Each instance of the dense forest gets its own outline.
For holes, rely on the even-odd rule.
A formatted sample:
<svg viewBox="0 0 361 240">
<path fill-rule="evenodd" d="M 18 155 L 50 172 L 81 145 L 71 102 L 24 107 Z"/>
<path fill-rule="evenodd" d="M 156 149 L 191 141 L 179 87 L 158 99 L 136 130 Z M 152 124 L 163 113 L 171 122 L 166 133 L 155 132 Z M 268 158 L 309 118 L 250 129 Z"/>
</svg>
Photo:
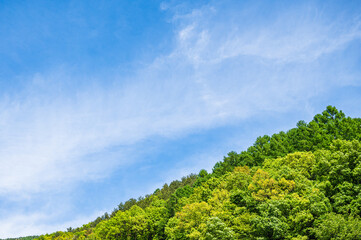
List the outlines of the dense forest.
<svg viewBox="0 0 361 240">
<path fill-rule="evenodd" d="M 106 213 L 94 221 L 79 227 L 40 236 L 35 239 L 130 239 L 202 239 L 206 240 L 227 239 L 290 239 L 294 240 L 319 239 L 361 239 L 361 119 L 346 117 L 344 113 L 329 105 L 326 110 L 316 116 L 308 123 L 300 120 L 295 128 L 269 136 L 258 137 L 253 145 L 241 153 L 231 152 L 215 165 L 211 174 L 202 169 L 199 174 L 189 175 L 155 190 L 153 194 L 121 203 L 111 214 Z"/>
</svg>

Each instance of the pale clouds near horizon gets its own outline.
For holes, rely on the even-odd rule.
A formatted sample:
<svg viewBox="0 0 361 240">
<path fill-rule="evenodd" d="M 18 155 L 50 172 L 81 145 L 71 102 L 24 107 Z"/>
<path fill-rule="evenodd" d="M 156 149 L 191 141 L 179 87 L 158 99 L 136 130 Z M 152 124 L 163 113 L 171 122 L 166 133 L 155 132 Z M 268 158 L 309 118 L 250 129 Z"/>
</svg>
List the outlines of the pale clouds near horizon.
<svg viewBox="0 0 361 240">
<path fill-rule="evenodd" d="M 16 96 L 4 96 L 0 103 L 0 161 L 2 166 L 0 170 L 0 196 L 31 198 L 34 193 L 53 193 L 55 187 L 67 190 L 76 187 L 78 183 L 106 178 L 115 169 L 140 160 L 134 147 L 138 143 L 156 136 L 164 138 L 176 138 L 200 129 L 209 129 L 248 119 L 263 112 L 286 112 L 293 108 L 305 108 L 310 99 L 330 89 L 345 86 L 360 86 L 359 74 L 346 66 L 352 59 L 339 63 L 343 56 L 339 54 L 355 41 L 360 41 L 361 35 L 360 19 L 356 17 L 350 20 L 342 16 L 332 19 L 311 8 L 292 9 L 288 12 L 281 12 L 267 21 L 251 24 L 249 28 L 241 23 L 249 17 L 246 9 L 239 13 L 222 9 L 219 4 L 204 6 L 186 13 L 175 13 L 171 23 L 175 25 L 173 49 L 168 53 L 158 56 L 148 64 L 125 78 L 118 75 L 110 78 L 112 83 L 105 86 L 98 84 L 102 79 L 93 79 L 70 93 L 67 84 L 73 82 L 75 77 L 66 67 L 30 76 L 31 83 Z M 44 220 L 43 213 L 35 213 L 33 220 L 42 227 L 33 232 L 39 233 L 45 229 L 52 229 L 56 227 L 43 225 Z M 18 229 L 10 227 L 19 223 L 20 216 L 8 220 L 8 235 L 17 234 Z M 114 153 L 113 148 L 122 149 Z"/>
<path fill-rule="evenodd" d="M 39 73 L 34 76 L 32 83 L 20 98 L 3 100 L 1 104 L 2 148 L 0 152 L 4 167 L 1 170 L 0 193 L 22 191 L 41 191 L 43 186 L 57 184 L 68 179 L 81 180 L 96 177 L 107 168 L 122 162 L 108 162 L 86 161 L 84 157 L 117 145 L 126 146 L 130 145 L 154 135 L 169 137 L 191 131 L 196 128 L 210 128 L 249 117 L 262 111 L 286 111 L 329 87 L 346 84 L 359 84 L 356 78 L 346 82 L 322 77 L 323 66 L 316 61 L 323 56 L 343 48 L 351 41 L 359 39 L 361 35 L 360 23 L 325 22 L 322 18 L 315 19 L 313 11 L 300 12 L 295 16 L 285 13 L 278 16 L 272 21 L 249 31 L 245 29 L 239 30 L 239 22 L 218 21 L 224 13 L 210 6 L 201 8 L 183 16 L 179 16 L 174 20 L 179 27 L 175 32 L 176 44 L 173 50 L 168 55 L 160 56 L 121 85 L 114 83 L 113 87 L 92 86 L 79 89 L 72 95 L 49 91 L 48 83 L 55 83 L 62 85 L 60 76 L 71 80 L 72 76 L 68 76 L 63 72 Z M 82 166 L 83 172 L 73 172 L 74 166 Z M 45 93 L 36 94 L 39 84 Z M 314 67 L 315 61 L 318 67 Z"/>
<path fill-rule="evenodd" d="M 22 236 L 26 236 L 39 234 L 43 234 L 55 232 L 60 230 L 64 231 L 71 226 L 80 226 L 90 221 L 95 219 L 100 216 L 105 212 L 103 211 L 99 211 L 95 212 L 88 216 L 84 217 L 73 217 L 73 219 L 69 221 L 66 221 L 60 224 L 48 224 L 59 216 L 45 211 L 43 212 L 39 212 L 28 214 L 16 214 L 4 219 L 0 219 L 1 228 L 1 232 L 0 237 L 5 238 L 11 236 L 15 237 Z"/>
</svg>

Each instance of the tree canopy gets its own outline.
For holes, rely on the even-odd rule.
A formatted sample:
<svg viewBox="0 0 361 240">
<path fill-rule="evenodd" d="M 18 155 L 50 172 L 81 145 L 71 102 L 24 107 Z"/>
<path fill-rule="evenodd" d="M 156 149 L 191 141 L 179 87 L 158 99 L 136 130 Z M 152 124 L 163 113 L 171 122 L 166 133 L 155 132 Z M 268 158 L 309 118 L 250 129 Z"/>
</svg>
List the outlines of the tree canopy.
<svg viewBox="0 0 361 240">
<path fill-rule="evenodd" d="M 288 239 L 292 240 L 321 239 L 361 239 L 361 119 L 346 117 L 344 113 L 329 105 L 325 111 L 315 116 L 311 122 L 299 121 L 295 128 L 269 136 L 258 137 L 253 145 L 241 153 L 231 152 L 213 167 L 212 174 L 202 169 L 197 176 L 193 174 L 168 184 L 148 195 L 122 203 L 110 214 L 106 214 L 79 228 L 70 228 L 66 231 L 43 235 L 36 239 L 89 239 L 93 240 L 132 239 L 200 239 L 204 240 L 223 239 Z"/>
</svg>

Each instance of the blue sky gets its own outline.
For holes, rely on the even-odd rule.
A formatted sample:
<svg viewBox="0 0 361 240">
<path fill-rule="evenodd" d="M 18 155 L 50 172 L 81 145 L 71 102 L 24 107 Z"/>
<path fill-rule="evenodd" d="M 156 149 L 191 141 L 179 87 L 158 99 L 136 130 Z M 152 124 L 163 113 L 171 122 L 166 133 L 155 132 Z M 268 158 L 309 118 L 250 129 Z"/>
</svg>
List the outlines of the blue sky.
<svg viewBox="0 0 361 240">
<path fill-rule="evenodd" d="M 1 238 L 45 233 L 79 226 L 92 220 L 130 198 L 151 193 L 166 183 L 204 168 L 209 170 L 229 152 L 245 150 L 259 136 L 293 128 L 299 120 L 310 121 L 314 115 L 323 111 L 327 105 L 333 105 L 353 117 L 361 117 L 361 2 L 357 1 L 196 1 L 146 1 L 0 1 L 0 214 Z"/>
</svg>

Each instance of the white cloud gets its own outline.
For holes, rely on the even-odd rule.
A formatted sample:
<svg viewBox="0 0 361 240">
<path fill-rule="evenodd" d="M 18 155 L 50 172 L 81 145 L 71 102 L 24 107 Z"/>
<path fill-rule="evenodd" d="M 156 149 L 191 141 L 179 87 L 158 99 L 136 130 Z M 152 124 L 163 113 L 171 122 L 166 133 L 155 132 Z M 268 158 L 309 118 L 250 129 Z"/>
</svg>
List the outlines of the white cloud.
<svg viewBox="0 0 361 240">
<path fill-rule="evenodd" d="M 117 162 L 104 160 L 90 160 L 86 157 L 114 146 L 127 146 L 154 135 L 169 137 L 198 128 L 206 128 L 222 124 L 233 119 L 243 119 L 263 110 L 284 111 L 315 95 L 323 88 L 328 87 L 330 79 L 323 80 L 320 72 L 324 70 L 313 66 L 315 60 L 326 54 L 331 53 L 353 40 L 360 38 L 359 21 L 345 27 L 339 19 L 337 24 L 326 22 L 322 19 L 315 19 L 312 12 L 295 10 L 290 13 L 282 13 L 271 21 L 252 29 L 240 28 L 242 17 L 230 23 L 222 10 L 210 6 L 206 6 L 173 19 L 180 26 L 176 34 L 178 42 L 173 51 L 167 56 L 160 56 L 146 68 L 141 70 L 125 84 L 109 87 L 93 84 L 88 87 L 82 87 L 69 94 L 67 84 L 73 80 L 64 70 L 46 74 L 35 74 L 32 83 L 18 98 L 4 98 L 0 105 L 1 115 L 0 156 L 2 167 L 0 171 L 0 193 L 40 191 L 61 183 L 65 184 L 75 181 L 97 178 L 115 166 L 124 163 L 121 159 Z"/>
<path fill-rule="evenodd" d="M 60 231 L 66 231 L 68 227 L 73 227 L 73 228 L 82 226 L 85 223 L 87 223 L 95 219 L 104 213 L 99 211 L 94 213 L 89 216 L 84 217 L 84 216 L 75 217 L 74 220 L 64 222 L 61 224 L 56 223 L 52 223 L 54 218 L 58 217 L 56 214 L 46 213 L 20 214 L 13 215 L 5 219 L 0 219 L 1 230 L 0 234 L 0 238 L 4 238 L 25 236 L 34 235 L 38 235 Z"/>
<path fill-rule="evenodd" d="M 284 9 L 268 19 L 264 19 L 261 23 L 255 24 L 260 12 L 248 13 L 247 8 L 231 11 L 227 8 L 223 9 L 208 5 L 185 14 L 177 15 L 173 20 L 181 26 L 179 33 L 179 46 L 183 53 L 195 64 L 220 63 L 228 58 L 241 57 L 258 57 L 281 64 L 286 64 L 290 62 L 311 62 L 326 54 L 342 48 L 348 43 L 361 37 L 361 16 L 351 17 L 341 13 L 333 18 L 324 13 L 316 6 L 307 3 Z M 221 8 L 222 3 L 214 4 Z"/>
</svg>

